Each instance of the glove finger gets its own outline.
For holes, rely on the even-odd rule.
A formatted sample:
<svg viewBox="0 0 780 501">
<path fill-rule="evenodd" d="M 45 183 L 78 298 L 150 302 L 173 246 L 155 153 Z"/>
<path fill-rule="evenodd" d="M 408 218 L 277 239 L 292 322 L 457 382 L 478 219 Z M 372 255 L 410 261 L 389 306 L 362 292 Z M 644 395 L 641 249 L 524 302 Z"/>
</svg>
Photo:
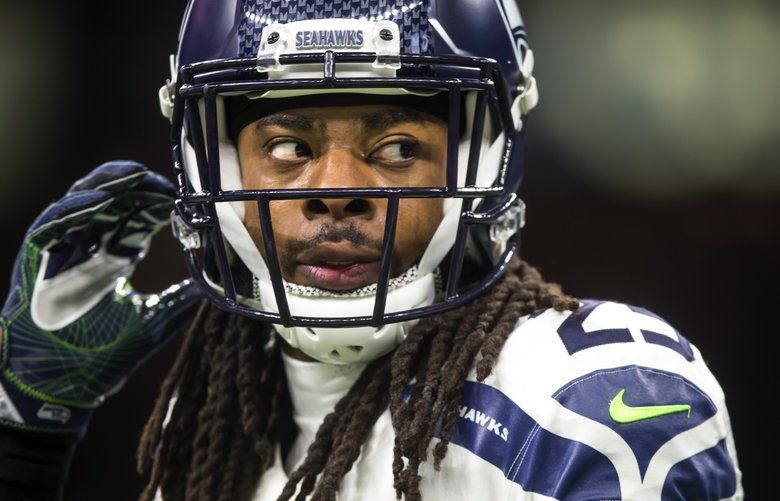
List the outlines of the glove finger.
<svg viewBox="0 0 780 501">
<path fill-rule="evenodd" d="M 135 180 L 132 185 L 124 185 L 125 191 L 116 193 L 115 200 L 104 210 L 115 222 L 114 226 L 107 238 L 106 248 L 109 253 L 119 256 L 129 257 L 135 261 L 142 257 L 152 236 L 169 223 L 170 213 L 173 209 L 173 195 L 174 191 L 168 180 L 150 171 L 146 171 L 143 176 Z"/>
<path fill-rule="evenodd" d="M 162 194 L 173 198 L 176 192 L 172 183 L 166 178 L 156 173 L 139 163 L 131 161 L 111 161 L 100 166 L 72 185 L 68 192 L 95 190 L 105 191 L 111 193 L 120 193 L 133 188 L 138 191 L 143 191 Z"/>
<path fill-rule="evenodd" d="M 173 202 L 166 197 L 158 196 L 162 200 L 155 204 L 136 209 L 118 224 L 116 231 L 107 242 L 106 247 L 108 252 L 115 255 L 130 257 L 135 260 L 140 259 L 148 247 L 151 238 L 161 229 L 169 224 L 170 214 L 173 209 Z"/>
<path fill-rule="evenodd" d="M 111 204 L 112 199 L 110 194 L 102 191 L 85 191 L 83 192 L 70 193 L 48 207 L 38 216 L 28 230 L 26 238 L 38 244 L 43 244 L 60 240 L 65 234 L 76 231 L 82 228 L 95 218 L 98 214 Z"/>
<path fill-rule="evenodd" d="M 91 219 L 96 214 L 104 211 L 109 214 L 108 219 L 120 220 L 115 211 L 107 210 L 111 197 L 133 187 L 135 194 L 131 199 L 136 208 L 160 203 L 160 195 L 171 200 L 175 195 L 175 190 L 169 180 L 151 171 L 139 163 L 126 161 L 124 162 L 110 162 L 102 165 L 74 184 L 65 196 L 47 208 L 34 222 L 28 231 L 28 235 L 35 234 L 37 239 L 48 241 L 59 240 L 65 234 L 77 230 L 79 225 Z"/>
<path fill-rule="evenodd" d="M 166 196 L 172 199 L 176 197 L 176 189 L 171 181 L 167 178 L 156 172 L 150 170 L 145 173 L 145 175 L 132 187 L 134 191 L 141 191 L 151 193 L 155 193 Z"/>
<path fill-rule="evenodd" d="M 27 238 L 39 250 L 46 249 L 49 255 L 45 277 L 52 277 L 81 264 L 93 257 L 102 249 L 115 256 L 128 258 L 132 264 L 145 256 L 151 236 L 164 226 L 172 208 L 172 200 L 166 195 L 145 192 L 120 194 L 117 198 L 100 191 L 83 191 L 70 194 L 51 208 L 37 221 L 38 227 Z"/>
</svg>

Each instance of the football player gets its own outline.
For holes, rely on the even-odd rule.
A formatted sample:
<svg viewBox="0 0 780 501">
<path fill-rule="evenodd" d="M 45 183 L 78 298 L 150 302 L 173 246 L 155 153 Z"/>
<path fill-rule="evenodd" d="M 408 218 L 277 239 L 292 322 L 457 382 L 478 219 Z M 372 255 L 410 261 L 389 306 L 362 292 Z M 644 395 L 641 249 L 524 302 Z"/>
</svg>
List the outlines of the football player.
<svg viewBox="0 0 780 501">
<path fill-rule="evenodd" d="M 163 114 L 170 119 L 175 185 L 134 162 L 106 163 L 78 182 L 32 224 L 16 262 L 11 289 L 2 313 L 2 371 L 0 378 L 0 491 L 4 498 L 57 499 L 73 447 L 87 427 L 92 410 L 120 386 L 133 369 L 183 325 L 190 324 L 176 362 L 167 376 L 139 447 L 139 470 L 151 473 L 144 500 L 393 500 L 558 499 L 575 500 L 742 499 L 740 476 L 723 394 L 697 349 L 662 318 L 642 308 L 614 302 L 572 299 L 517 256 L 525 207 L 518 197 L 526 117 L 537 102 L 534 62 L 514 0 L 190 0 L 169 79 L 159 94 Z M 193 279 L 155 296 L 138 295 L 126 280 L 173 209 L 171 219 Z"/>
</svg>

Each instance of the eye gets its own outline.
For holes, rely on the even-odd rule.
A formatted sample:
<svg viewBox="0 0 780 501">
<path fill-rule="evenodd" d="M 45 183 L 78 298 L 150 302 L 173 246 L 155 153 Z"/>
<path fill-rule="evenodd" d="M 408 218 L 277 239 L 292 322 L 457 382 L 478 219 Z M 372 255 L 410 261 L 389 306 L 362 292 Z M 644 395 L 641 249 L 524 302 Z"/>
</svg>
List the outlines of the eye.
<svg viewBox="0 0 780 501">
<path fill-rule="evenodd" d="M 311 149 L 304 143 L 287 139 L 270 143 L 267 148 L 268 154 L 278 161 L 295 162 L 311 157 L 312 155 Z"/>
<path fill-rule="evenodd" d="M 417 143 L 410 141 L 398 141 L 383 145 L 372 153 L 370 157 L 372 160 L 389 163 L 403 163 L 415 158 L 417 150 Z"/>
</svg>

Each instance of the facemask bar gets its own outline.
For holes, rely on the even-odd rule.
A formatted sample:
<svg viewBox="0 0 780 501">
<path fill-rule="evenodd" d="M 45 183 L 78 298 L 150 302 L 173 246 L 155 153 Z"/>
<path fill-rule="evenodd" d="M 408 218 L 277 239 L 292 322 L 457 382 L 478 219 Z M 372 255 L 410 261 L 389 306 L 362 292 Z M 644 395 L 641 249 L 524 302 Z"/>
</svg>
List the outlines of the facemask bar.
<svg viewBox="0 0 780 501">
<path fill-rule="evenodd" d="M 469 301 L 496 281 L 515 251 L 516 242 L 509 243 L 491 274 L 474 287 L 459 293 L 460 269 L 464 258 L 466 240 L 470 226 L 494 222 L 513 204 L 516 197 L 502 186 L 508 163 L 503 161 L 497 176 L 498 185 L 488 187 L 476 185 L 486 114 L 489 105 L 505 135 L 504 160 L 510 157 L 515 129 L 509 108 L 506 90 L 499 87 L 503 82 L 496 62 L 475 58 L 402 55 L 402 63 L 453 66 L 479 71 L 479 78 L 435 79 L 427 77 L 375 78 L 335 78 L 336 62 L 361 62 L 376 56 L 372 54 L 335 54 L 329 51 L 324 54 L 296 54 L 282 57 L 282 63 L 319 61 L 323 66 L 323 79 L 257 80 L 256 59 L 201 63 L 183 68 L 173 116 L 172 148 L 179 184 L 178 217 L 186 228 L 182 231 L 205 232 L 216 258 L 223 296 L 208 282 L 197 262 L 196 249 L 185 249 L 189 271 L 216 302 L 255 318 L 285 325 L 341 327 L 363 325 L 377 326 L 439 313 Z M 218 94 L 253 92 L 293 87 L 298 89 L 349 88 L 430 88 L 447 91 L 449 116 L 446 188 L 385 188 L 286 190 L 247 190 L 223 191 L 221 181 L 217 101 Z M 377 290 L 372 317 L 310 318 L 291 315 L 277 255 L 270 210 L 270 201 L 304 198 L 385 198 L 388 202 Z M 452 256 L 445 297 L 439 303 L 412 310 L 386 313 L 386 304 L 400 198 L 458 198 L 463 200 Z M 257 203 L 268 266 L 279 313 L 259 311 L 240 304 L 228 261 L 228 254 L 216 210 L 216 203 L 253 201 Z M 465 179 L 459 180 L 460 115 L 463 89 L 477 93 Z M 181 143 L 185 112 L 191 128 L 188 135 L 199 164 L 207 166 L 205 179 L 200 168 L 202 191 L 193 193 L 187 185 Z M 489 212 L 473 212 L 474 199 L 484 200 L 489 197 L 497 201 Z M 254 71 L 254 81 L 235 81 L 236 74 L 243 70 Z M 201 122 L 198 102 L 202 98 L 204 105 L 205 121 Z M 193 126 L 203 123 L 202 130 Z"/>
<path fill-rule="evenodd" d="M 465 187 L 475 186 L 477 171 L 479 165 L 481 149 L 481 139 L 483 134 L 487 104 L 487 95 L 483 93 L 478 93 L 477 100 L 468 160 Z M 456 295 L 462 266 L 465 255 L 465 243 L 468 232 L 468 228 L 462 215 L 459 223 L 451 261 L 447 283 L 446 297 L 452 297 Z M 474 202 L 473 198 L 464 199 L 463 214 L 470 212 Z M 507 139 L 507 147 L 509 147 L 509 139 Z M 501 170 L 507 169 L 505 164 Z"/>
</svg>

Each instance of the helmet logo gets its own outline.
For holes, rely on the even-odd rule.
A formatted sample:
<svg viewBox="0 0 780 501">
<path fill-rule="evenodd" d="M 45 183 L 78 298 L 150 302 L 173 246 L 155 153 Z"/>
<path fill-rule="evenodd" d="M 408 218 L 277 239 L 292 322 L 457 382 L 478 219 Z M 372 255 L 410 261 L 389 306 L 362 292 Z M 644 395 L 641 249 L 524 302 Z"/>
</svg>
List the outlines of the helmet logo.
<svg viewBox="0 0 780 501">
<path fill-rule="evenodd" d="M 355 49 L 363 47 L 365 38 L 363 30 L 305 30 L 297 33 L 295 46 L 297 50 L 317 49 L 339 49 L 348 48 Z"/>
</svg>

